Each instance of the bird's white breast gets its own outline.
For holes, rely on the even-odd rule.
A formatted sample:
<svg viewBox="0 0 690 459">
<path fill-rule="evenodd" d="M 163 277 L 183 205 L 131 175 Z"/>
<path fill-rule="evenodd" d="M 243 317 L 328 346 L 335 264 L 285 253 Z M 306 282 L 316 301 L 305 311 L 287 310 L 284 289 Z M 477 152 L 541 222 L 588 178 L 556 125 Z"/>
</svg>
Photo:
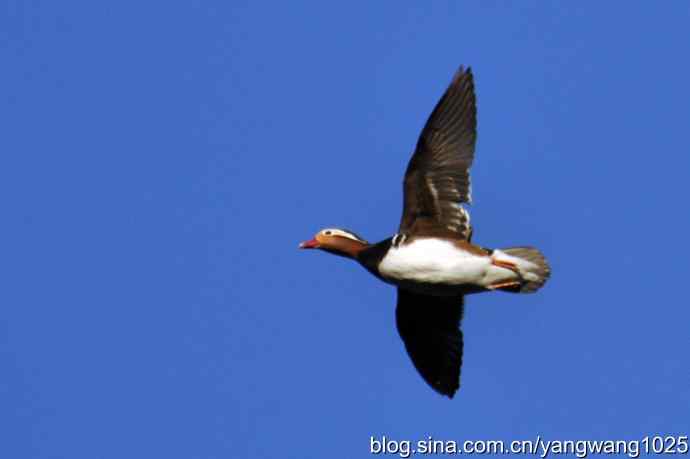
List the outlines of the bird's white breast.
<svg viewBox="0 0 690 459">
<path fill-rule="evenodd" d="M 400 281 L 409 281 L 426 283 L 456 285 L 469 284 L 481 285 L 491 265 L 490 257 L 481 256 L 462 250 L 449 241 L 429 238 L 415 240 L 409 244 L 404 244 L 398 247 L 391 247 L 379 264 L 379 272 L 385 278 L 393 282 Z"/>
</svg>

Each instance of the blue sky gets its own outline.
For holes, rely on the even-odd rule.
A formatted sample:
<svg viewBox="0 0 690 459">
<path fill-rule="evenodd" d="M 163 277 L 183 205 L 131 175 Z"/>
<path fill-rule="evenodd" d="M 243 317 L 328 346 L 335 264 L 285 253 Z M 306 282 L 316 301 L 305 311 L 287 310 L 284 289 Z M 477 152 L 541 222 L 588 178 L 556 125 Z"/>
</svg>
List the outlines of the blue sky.
<svg viewBox="0 0 690 459">
<path fill-rule="evenodd" d="M 688 209 L 690 89 L 690 7 L 684 2 L 288 2 L 67 2 L 7 2 L 0 13 L 2 72 L 0 76 L 0 197 L 2 209 L 0 316 L 0 458 L 115 458 L 367 457 L 370 435 L 416 440 L 430 436 L 441 439 L 636 439 L 653 434 L 687 434 L 690 416 L 688 269 Z M 327 225 L 351 228 L 374 242 L 394 234 L 401 214 L 401 177 L 421 127 L 459 64 L 472 65 L 477 86 L 479 133 L 473 179 L 475 242 L 492 247 L 530 244 L 540 247 L 553 263 L 552 281 L 537 295 L 485 294 L 469 298 L 464 322 L 465 352 L 461 390 L 452 402 L 430 391 L 409 362 L 394 326 L 395 292 L 346 259 L 297 250 L 297 244 Z"/>
</svg>

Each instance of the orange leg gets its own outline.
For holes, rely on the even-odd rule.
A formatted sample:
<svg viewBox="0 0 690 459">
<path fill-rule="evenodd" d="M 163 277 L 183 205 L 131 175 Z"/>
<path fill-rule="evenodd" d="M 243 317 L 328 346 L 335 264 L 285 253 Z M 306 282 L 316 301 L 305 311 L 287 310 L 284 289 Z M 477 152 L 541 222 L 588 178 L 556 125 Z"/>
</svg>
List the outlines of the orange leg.
<svg viewBox="0 0 690 459">
<path fill-rule="evenodd" d="M 492 257 L 492 264 L 498 267 L 510 270 L 516 274 L 519 280 L 512 280 L 500 282 L 494 284 L 487 287 L 492 290 L 504 288 L 517 287 L 522 286 L 523 278 L 516 264 L 508 261 L 498 260 Z"/>
<path fill-rule="evenodd" d="M 506 261 L 497 260 L 493 258 L 492 259 L 492 263 L 495 267 L 496 266 L 510 270 L 514 272 L 519 275 L 519 271 L 517 267 L 514 263 Z"/>
<path fill-rule="evenodd" d="M 514 287 L 518 287 L 521 286 L 521 282 L 517 281 L 508 281 L 504 282 L 501 282 L 493 284 L 488 286 L 488 289 L 493 290 L 504 288 Z"/>
</svg>

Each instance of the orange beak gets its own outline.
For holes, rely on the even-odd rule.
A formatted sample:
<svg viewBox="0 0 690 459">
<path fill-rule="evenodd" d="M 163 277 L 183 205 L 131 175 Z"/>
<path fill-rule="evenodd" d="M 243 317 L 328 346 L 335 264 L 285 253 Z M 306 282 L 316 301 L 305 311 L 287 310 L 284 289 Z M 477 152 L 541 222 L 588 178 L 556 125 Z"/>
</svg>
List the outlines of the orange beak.
<svg viewBox="0 0 690 459">
<path fill-rule="evenodd" d="M 312 240 L 302 242 L 299 244 L 299 248 L 304 249 L 313 249 L 321 247 L 319 243 L 316 239 L 312 239 Z"/>
</svg>

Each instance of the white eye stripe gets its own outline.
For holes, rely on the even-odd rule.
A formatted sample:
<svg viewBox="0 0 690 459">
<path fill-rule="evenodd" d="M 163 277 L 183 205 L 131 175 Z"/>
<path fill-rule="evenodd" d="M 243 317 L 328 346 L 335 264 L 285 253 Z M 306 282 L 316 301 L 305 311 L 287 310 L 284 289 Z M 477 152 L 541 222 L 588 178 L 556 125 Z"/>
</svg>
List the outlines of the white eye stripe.
<svg viewBox="0 0 690 459">
<path fill-rule="evenodd" d="M 367 242 L 350 232 L 335 228 L 328 228 L 321 231 L 321 234 L 328 236 L 338 236 L 343 237 L 360 242 Z"/>
</svg>

